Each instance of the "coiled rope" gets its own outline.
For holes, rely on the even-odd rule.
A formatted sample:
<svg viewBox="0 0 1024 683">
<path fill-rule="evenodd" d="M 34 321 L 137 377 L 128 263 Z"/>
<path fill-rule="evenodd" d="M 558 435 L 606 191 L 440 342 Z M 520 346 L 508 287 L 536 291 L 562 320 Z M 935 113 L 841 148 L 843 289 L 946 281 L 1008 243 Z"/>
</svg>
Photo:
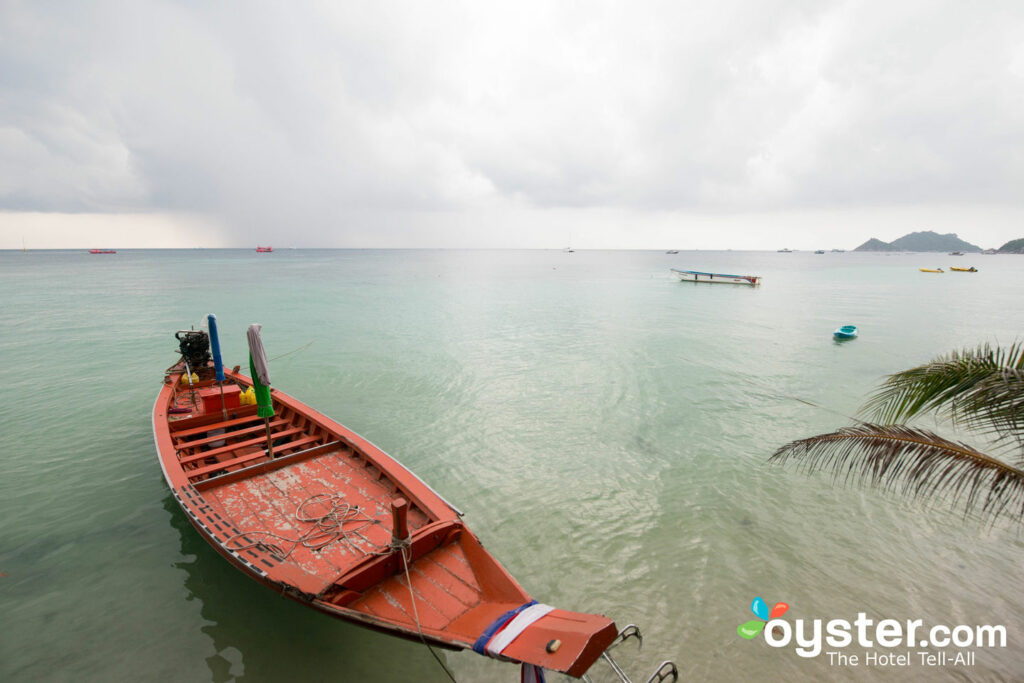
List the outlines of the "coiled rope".
<svg viewBox="0 0 1024 683">
<path fill-rule="evenodd" d="M 291 538 L 270 531 L 260 530 L 240 532 L 227 539 L 225 543 L 229 550 L 238 551 L 262 545 L 280 560 L 287 559 L 295 549 L 301 546 L 312 551 L 319 550 L 337 541 L 343 542 L 351 549 L 366 555 L 383 555 L 392 552 L 390 545 L 380 545 L 370 540 L 361 531 L 381 521 L 371 517 L 358 506 L 345 502 L 340 494 L 321 493 L 309 497 L 297 506 L 294 516 L 298 521 L 313 524 L 297 538 Z M 248 536 L 273 538 L 291 544 L 286 550 L 280 546 L 260 540 L 249 542 L 243 545 L 230 546 L 236 539 Z M 322 514 L 310 514 L 306 508 L 313 505 L 327 505 L 327 510 Z M 368 551 L 364 546 L 377 549 Z"/>
<path fill-rule="evenodd" d="M 344 502 L 342 495 L 321 493 L 309 497 L 298 505 L 294 516 L 298 521 L 313 524 L 297 538 L 290 538 L 273 532 L 261 530 L 241 532 L 230 537 L 224 542 L 229 550 L 238 551 L 262 545 L 281 560 L 287 559 L 295 549 L 301 546 L 312 551 L 319 550 L 337 541 L 343 542 L 350 548 L 366 555 L 385 555 L 397 552 L 401 557 L 419 638 L 453 683 L 458 682 L 423 634 L 409 571 L 409 557 L 411 553 L 411 539 L 394 539 L 387 545 L 377 544 L 360 532 L 369 526 L 382 523 L 365 513 L 359 506 Z M 271 537 L 291 544 L 287 551 L 275 544 L 262 541 L 250 541 L 244 545 L 230 546 L 231 542 L 246 536 Z M 305 509 L 312 505 L 327 505 L 327 510 L 322 515 L 311 514 Z M 367 551 L 358 541 L 378 550 Z M 354 528 L 345 528 L 346 524 L 359 524 Z"/>
</svg>

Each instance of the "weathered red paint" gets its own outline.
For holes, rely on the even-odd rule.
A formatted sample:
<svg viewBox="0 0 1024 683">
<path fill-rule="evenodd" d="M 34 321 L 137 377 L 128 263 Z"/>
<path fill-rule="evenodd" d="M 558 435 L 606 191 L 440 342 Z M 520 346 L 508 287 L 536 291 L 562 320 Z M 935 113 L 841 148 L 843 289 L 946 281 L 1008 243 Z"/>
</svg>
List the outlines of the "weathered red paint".
<svg viewBox="0 0 1024 683">
<path fill-rule="evenodd" d="M 154 437 L 165 478 L 193 526 L 227 560 L 253 578 L 299 602 L 342 619 L 399 636 L 454 649 L 470 648 L 487 626 L 504 612 L 530 601 L 530 596 L 483 547 L 454 508 L 394 459 L 357 434 L 281 391 L 271 390 L 276 416 L 271 422 L 274 458 L 267 457 L 264 425 L 252 406 L 240 405 L 239 394 L 252 383 L 236 369 L 228 372 L 224 393 L 228 419 L 223 416 L 220 386 L 212 379 L 181 383 L 183 367 L 170 369 L 155 402 L 153 414 Z M 505 657 L 578 676 L 582 675 L 616 637 L 615 623 L 603 616 L 555 610 L 533 624 L 503 652 Z M 338 496 L 362 516 L 349 526 L 352 542 L 338 540 L 316 550 L 291 543 L 314 526 L 297 518 L 297 507 L 317 496 Z M 563 644 L 553 652 L 547 652 L 546 644 L 556 639 Z M 397 539 L 409 542 L 403 553 L 393 542 Z M 208 368 L 201 368 L 199 377 L 212 377 Z"/>
</svg>

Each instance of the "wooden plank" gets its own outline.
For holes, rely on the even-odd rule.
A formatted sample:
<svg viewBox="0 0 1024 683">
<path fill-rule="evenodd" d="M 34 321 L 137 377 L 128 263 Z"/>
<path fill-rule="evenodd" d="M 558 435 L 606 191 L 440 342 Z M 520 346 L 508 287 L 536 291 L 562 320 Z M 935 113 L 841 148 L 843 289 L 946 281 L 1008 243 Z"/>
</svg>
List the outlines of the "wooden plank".
<svg viewBox="0 0 1024 683">
<path fill-rule="evenodd" d="M 455 543 L 435 550 L 416 562 L 411 569 L 440 588 L 453 598 L 468 607 L 474 606 L 480 602 L 481 598 L 479 587 L 466 581 L 467 577 L 455 575 L 439 562 L 438 558 L 446 554 L 461 552 L 461 548 Z"/>
<path fill-rule="evenodd" d="M 216 463 L 191 470 L 184 471 L 190 480 L 214 472 L 236 465 L 243 464 L 261 458 L 268 457 L 265 449 L 260 451 L 235 458 L 227 461 Z"/>
<path fill-rule="evenodd" d="M 473 595 L 470 601 L 466 602 L 446 590 L 444 586 L 436 582 L 426 573 L 419 570 L 420 565 L 429 564 L 437 569 L 437 564 L 425 562 L 426 558 L 422 558 L 409 567 L 409 573 L 415 593 L 448 619 L 452 621 L 480 602 L 479 594 Z M 402 585 L 408 585 L 403 572 L 396 577 Z M 433 552 L 445 552 L 447 548 L 439 548 Z"/>
<path fill-rule="evenodd" d="M 200 416 L 198 417 L 171 423 L 171 433 L 174 438 L 182 438 L 206 432 L 212 429 L 224 428 L 247 423 L 260 419 L 253 409 L 250 415 L 225 421 L 220 421 L 221 415 Z M 186 429 L 183 428 L 196 423 L 201 422 L 202 426 Z M 176 425 L 181 425 L 182 429 L 175 429 Z M 240 410 L 245 411 L 247 407 Z"/>
<path fill-rule="evenodd" d="M 373 476 L 362 464 L 366 460 L 360 460 L 353 463 L 349 457 L 342 456 L 323 462 L 324 466 L 333 471 L 336 477 L 348 483 L 348 487 L 353 488 L 378 503 L 383 511 L 389 510 L 389 504 L 395 490 L 393 483 L 388 479 L 383 480 Z"/>
<path fill-rule="evenodd" d="M 299 505 L 315 496 L 330 498 L 339 495 L 338 503 L 350 506 L 354 512 L 351 517 L 342 510 L 340 536 L 316 551 L 320 557 L 339 569 L 331 580 L 362 562 L 369 556 L 387 550 L 391 530 L 383 518 L 375 517 L 372 503 L 337 481 L 320 464 L 319 460 L 301 462 L 293 467 L 278 471 L 264 479 L 281 490 L 289 499 Z M 312 504 L 304 511 L 307 515 L 327 512 L 329 503 L 325 500 L 318 504 Z"/>
<path fill-rule="evenodd" d="M 301 544 L 292 549 L 295 540 L 310 526 L 299 522 L 294 517 L 294 508 L 289 509 L 287 502 L 283 505 L 268 497 L 250 480 L 224 487 L 213 492 L 235 526 L 245 536 L 230 545 L 235 548 L 245 544 L 245 538 L 276 546 L 286 553 L 292 551 L 286 559 L 274 559 L 279 563 L 274 573 L 279 580 L 290 574 L 293 581 L 302 578 L 305 588 L 315 593 L 323 589 L 338 572 L 336 568 L 321 559 Z"/>
<path fill-rule="evenodd" d="M 351 481 L 353 477 L 364 486 L 367 494 L 386 510 L 389 509 L 390 501 L 397 495 L 405 497 L 405 492 L 385 473 L 381 476 L 375 476 L 367 465 L 367 459 L 354 456 L 351 452 L 341 452 L 331 462 L 331 468 L 336 468 L 346 481 Z M 420 508 L 416 504 L 411 504 L 408 513 L 409 526 L 413 531 L 436 520 L 430 517 Z M 354 488 L 358 485 L 352 481 L 349 486 Z"/>
<path fill-rule="evenodd" d="M 352 523 L 343 524 L 343 530 L 347 531 L 347 542 L 332 543 L 321 550 L 321 555 L 339 567 L 351 568 L 371 553 L 379 552 L 387 547 L 390 540 L 390 528 L 386 523 L 386 515 L 381 514 L 382 508 L 377 502 L 365 497 L 343 480 L 339 480 L 323 463 L 334 458 L 326 456 L 301 463 L 280 473 L 274 480 L 282 486 L 296 488 L 300 485 L 311 494 L 340 495 L 343 502 L 359 510 L 363 515 L 357 516 Z"/>
<path fill-rule="evenodd" d="M 242 470 L 232 471 L 216 477 L 204 480 L 195 484 L 196 489 L 202 491 L 221 486 L 249 477 L 265 473 L 323 455 L 338 447 L 337 441 L 326 444 L 315 445 L 308 449 L 282 456 L 266 462 L 253 465 Z"/>
<path fill-rule="evenodd" d="M 414 614 L 408 586 L 402 573 L 400 579 L 396 576 L 378 584 L 360 599 L 348 606 L 358 611 L 367 611 L 381 618 L 416 627 L 416 616 L 422 627 L 440 631 L 453 621 L 423 599 L 422 595 L 416 595 L 416 609 Z"/>
<path fill-rule="evenodd" d="M 192 448 L 212 443 L 217 441 L 255 433 L 266 428 L 261 424 L 250 427 L 236 430 L 226 431 L 222 433 L 191 441 L 179 442 L 175 449 L 181 451 L 188 448 Z M 276 419 L 270 423 L 272 429 L 286 424 L 286 420 L 282 419 Z M 222 428 L 214 426 L 210 428 L 203 428 L 207 431 Z"/>
<path fill-rule="evenodd" d="M 179 463 L 185 464 L 226 453 L 251 446 L 260 446 L 266 443 L 267 439 L 265 435 L 260 437 L 251 439 L 208 450 L 192 455 L 186 457 L 180 458 Z M 271 433 L 271 439 L 274 440 L 302 432 L 301 428 L 291 428 L 284 430 Z M 282 444 L 284 448 L 288 444 Z"/>
<path fill-rule="evenodd" d="M 295 448 L 299 448 L 320 440 L 320 435 L 309 435 L 288 442 L 283 444 L 274 445 L 274 450 L 275 458 L 284 456 L 280 455 Z"/>
<path fill-rule="evenodd" d="M 314 528 L 314 524 L 298 520 L 295 516 L 296 510 L 306 497 L 301 493 L 295 497 L 287 495 L 269 477 L 274 475 L 263 475 L 234 485 L 240 496 L 244 498 L 249 506 L 262 518 L 268 516 L 280 521 L 275 525 L 265 529 L 294 541 Z M 307 573 L 321 578 L 326 587 L 342 570 L 324 557 L 301 544 L 295 546 L 286 562 L 293 563 Z M 274 541 L 287 552 L 293 546 L 293 542 Z"/>
<path fill-rule="evenodd" d="M 185 470 L 185 472 L 190 478 L 238 465 L 267 456 L 267 452 L 264 448 L 257 452 L 243 455 L 230 460 L 215 463 L 192 470 Z M 292 447 L 298 447 L 314 441 L 320 437 L 314 436 L 308 436 L 279 446 L 275 446 L 275 454 L 288 450 Z M 187 461 L 196 461 L 207 454 L 202 453 L 197 456 L 193 456 Z M 182 460 L 183 464 L 187 460 Z"/>
</svg>

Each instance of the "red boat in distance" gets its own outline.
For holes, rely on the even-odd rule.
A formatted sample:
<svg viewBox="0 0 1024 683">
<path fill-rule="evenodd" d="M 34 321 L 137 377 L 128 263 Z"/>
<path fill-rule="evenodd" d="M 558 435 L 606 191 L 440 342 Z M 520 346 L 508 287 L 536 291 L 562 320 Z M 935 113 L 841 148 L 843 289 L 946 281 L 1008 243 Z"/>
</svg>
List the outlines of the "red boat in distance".
<svg viewBox="0 0 1024 683">
<path fill-rule="evenodd" d="M 257 246 L 256 251 L 258 253 L 268 253 L 273 252 L 273 248 L 270 246 L 262 247 L 264 246 Z"/>
<path fill-rule="evenodd" d="M 117 253 L 116 250 L 93 249 L 89 250 L 89 254 L 113 254 Z"/>
</svg>

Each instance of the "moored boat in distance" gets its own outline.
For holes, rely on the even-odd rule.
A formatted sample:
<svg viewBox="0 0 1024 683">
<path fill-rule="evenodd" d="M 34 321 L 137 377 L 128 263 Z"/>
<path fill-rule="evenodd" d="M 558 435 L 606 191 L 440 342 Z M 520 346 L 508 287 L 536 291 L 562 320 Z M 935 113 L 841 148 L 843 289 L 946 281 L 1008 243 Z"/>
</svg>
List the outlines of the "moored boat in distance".
<svg viewBox="0 0 1024 683">
<path fill-rule="evenodd" d="M 257 246 L 256 251 L 258 253 L 269 253 L 273 252 L 273 247 L 269 246 L 264 247 L 262 246 Z"/>
<path fill-rule="evenodd" d="M 677 276 L 681 281 L 736 284 L 755 286 L 761 284 L 761 276 L 725 274 L 684 270 L 673 268 L 670 271 Z"/>
<path fill-rule="evenodd" d="M 91 254 L 113 254 L 117 253 L 116 250 L 104 249 L 90 249 L 89 252 Z"/>
<path fill-rule="evenodd" d="M 818 254 L 825 254 L 825 251 L 823 250 L 817 250 L 813 253 Z"/>
<path fill-rule="evenodd" d="M 950 271 L 961 272 L 978 272 L 975 267 L 972 266 L 968 268 L 956 267 L 950 267 Z"/>
<path fill-rule="evenodd" d="M 792 253 L 792 250 L 787 248 L 783 248 L 778 250 L 777 253 Z"/>
<path fill-rule="evenodd" d="M 633 635 L 631 626 L 619 633 L 609 617 L 558 609 L 537 603 L 483 546 L 462 520 L 464 514 L 393 458 L 356 433 L 278 389 L 271 386 L 258 324 L 249 327 L 250 376 L 222 367 L 215 316 L 210 316 L 209 332 L 182 329 L 176 335 L 182 357 L 166 371 L 151 415 L 158 460 L 172 494 L 198 533 L 233 566 L 279 594 L 337 618 L 400 637 L 449 649 L 467 649 L 524 665 L 524 675 L 537 666 L 581 677 L 599 657 L 609 659 L 607 648 Z"/>
<path fill-rule="evenodd" d="M 964 252 L 960 251 L 953 251 L 955 252 L 950 252 L 949 255 L 953 255 L 960 256 L 964 255 Z"/>
<path fill-rule="evenodd" d="M 938 269 L 919 268 L 920 272 L 933 273 L 941 273 L 945 272 L 941 269 L 942 268 Z"/>
<path fill-rule="evenodd" d="M 679 250 L 668 250 L 667 249 L 666 254 L 678 254 L 679 252 Z"/>
<path fill-rule="evenodd" d="M 858 328 L 853 325 L 844 325 L 834 330 L 833 337 L 838 340 L 847 340 L 856 338 L 859 334 Z"/>
</svg>

